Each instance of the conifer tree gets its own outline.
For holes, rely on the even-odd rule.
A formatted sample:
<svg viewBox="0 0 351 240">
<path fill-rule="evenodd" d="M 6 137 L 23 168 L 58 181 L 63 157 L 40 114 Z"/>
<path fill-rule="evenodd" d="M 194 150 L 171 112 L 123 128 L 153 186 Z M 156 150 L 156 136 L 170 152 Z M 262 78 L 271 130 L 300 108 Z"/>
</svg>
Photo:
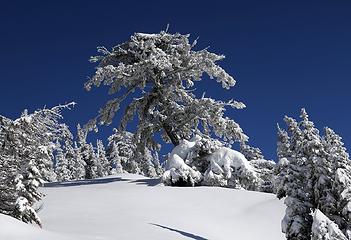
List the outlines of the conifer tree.
<svg viewBox="0 0 351 240">
<path fill-rule="evenodd" d="M 321 174 L 317 182 L 315 192 L 317 192 L 319 205 L 320 210 L 339 226 L 339 227 L 346 236 L 351 239 L 351 162 L 341 137 L 332 130 L 326 126 L 323 141 L 326 157 L 322 163 L 317 166 Z"/>
<path fill-rule="evenodd" d="M 126 130 L 127 124 L 136 115 L 138 119 L 137 129 L 133 140 L 141 149 L 158 150 L 159 146 L 153 137 L 159 132 L 165 141 L 178 145 L 181 139 L 189 139 L 196 129 L 203 129 L 206 134 L 212 133 L 226 141 L 246 141 L 247 137 L 237 123 L 224 115 L 225 107 L 231 107 L 237 109 L 241 109 L 245 107 L 243 103 L 231 100 L 227 102 L 219 101 L 205 97 L 197 98 L 193 91 L 194 82 L 201 81 L 205 74 L 219 82 L 223 88 L 228 89 L 235 85 L 235 80 L 222 68 L 217 63 L 225 57 L 211 52 L 206 49 L 195 51 L 196 42 L 189 43 L 189 35 L 173 34 L 163 31 L 157 34 L 150 34 L 136 33 L 127 41 L 115 47 L 110 51 L 103 47 L 98 47 L 99 56 L 91 57 L 91 62 L 99 62 L 96 72 L 85 85 L 88 91 L 94 86 L 98 87 L 103 84 L 109 86 L 109 94 L 120 94 L 107 102 L 100 110 L 98 116 L 89 123 L 87 127 L 91 129 L 96 127 L 96 123 L 111 124 L 116 113 L 120 108 L 120 104 L 131 96 L 135 96 L 124 112 L 120 125 L 120 130 Z"/>
<path fill-rule="evenodd" d="M 68 156 L 69 158 L 69 154 L 65 153 L 64 152 L 59 143 L 57 143 L 56 146 L 56 156 L 55 154 L 56 160 L 56 168 L 57 180 L 60 181 L 68 181 L 72 179 L 72 173 L 70 169 L 68 159 L 65 157 Z M 68 150 L 66 146 L 65 148 L 66 152 Z"/>
<path fill-rule="evenodd" d="M 285 215 L 282 221 L 282 231 L 285 233 L 287 240 L 309 240 L 311 236 L 312 218 L 310 214 L 311 210 L 314 206 L 313 191 L 313 187 L 310 180 L 312 176 L 311 167 L 311 158 L 308 154 L 314 151 L 310 149 L 304 144 L 308 143 L 305 134 L 306 132 L 302 130 L 296 120 L 285 116 L 285 121 L 288 127 L 288 130 L 291 135 L 290 137 L 291 141 L 290 147 L 292 152 L 288 166 L 287 175 L 288 181 L 286 181 L 284 189 L 287 196 L 284 202 L 287 207 Z"/>
<path fill-rule="evenodd" d="M 101 140 L 97 140 L 97 153 L 96 155 L 98 163 L 98 176 L 101 177 L 111 174 L 111 166 L 109 162 L 106 157 L 106 153 L 105 148 L 102 141 Z"/>
<path fill-rule="evenodd" d="M 86 167 L 85 169 L 86 164 L 84 160 L 82 159 L 82 155 L 79 147 L 78 147 L 76 141 L 74 144 L 74 148 L 70 147 L 67 151 L 67 153 L 66 158 L 70 159 L 70 164 L 72 175 L 72 179 L 74 180 L 78 180 L 85 179 L 86 175 Z"/>
</svg>

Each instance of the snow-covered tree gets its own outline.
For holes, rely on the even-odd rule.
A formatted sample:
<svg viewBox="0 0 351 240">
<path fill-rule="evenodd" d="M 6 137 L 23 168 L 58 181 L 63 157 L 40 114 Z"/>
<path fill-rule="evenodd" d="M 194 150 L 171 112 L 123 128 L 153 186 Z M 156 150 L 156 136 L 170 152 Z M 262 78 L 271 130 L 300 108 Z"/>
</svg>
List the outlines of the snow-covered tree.
<svg viewBox="0 0 351 240">
<path fill-rule="evenodd" d="M 258 181 L 258 185 L 256 189 L 258 191 L 264 192 L 273 193 L 275 188 L 274 185 L 274 172 L 276 167 L 276 163 L 275 162 L 271 160 L 267 160 L 262 158 L 263 159 L 258 159 L 249 161 L 249 162 L 256 174 L 259 180 Z"/>
<path fill-rule="evenodd" d="M 351 239 L 351 166 L 351 162 L 348 154 L 340 136 L 336 134 L 331 128 L 325 128 L 323 140 L 324 149 L 326 156 L 317 166 L 319 174 L 315 188 L 316 196 L 321 211 L 329 218 L 336 223 L 346 236 Z"/>
<path fill-rule="evenodd" d="M 347 238 L 339 228 L 337 224 L 336 224 L 332 221 L 318 209 L 314 212 L 313 216 L 312 235 L 311 240 L 348 240 L 351 238 Z"/>
<path fill-rule="evenodd" d="M 311 180 L 313 177 L 313 173 L 311 167 L 311 162 L 314 157 L 314 148 L 309 139 L 308 136 L 312 137 L 312 139 L 318 138 L 318 136 L 309 136 L 315 134 L 312 126 L 306 121 L 302 124 L 298 124 L 293 118 L 285 117 L 285 121 L 287 125 L 290 136 L 290 146 L 291 156 L 289 159 L 289 163 L 286 167 L 288 168 L 286 172 L 287 173 L 286 180 L 284 183 L 284 189 L 287 197 L 284 202 L 287 207 L 285 216 L 282 221 L 282 230 L 285 234 L 288 240 L 306 240 L 311 238 L 312 218 L 310 214 L 314 206 L 314 201 L 313 186 Z M 307 128 L 301 129 L 300 125 Z"/>
<path fill-rule="evenodd" d="M 70 160 L 66 158 L 67 153 L 65 154 L 63 149 L 61 148 L 60 143 L 56 143 L 56 156 L 55 154 L 56 162 L 56 167 L 55 171 L 57 176 L 57 180 L 60 181 L 68 181 L 72 179 L 72 172 L 71 172 L 68 160 Z M 68 148 L 66 147 L 65 147 L 66 149 Z"/>
<path fill-rule="evenodd" d="M 147 176 L 152 177 L 160 176 L 163 172 L 159 162 L 158 155 L 156 151 L 152 151 L 144 146 L 138 146 L 135 142 L 135 135 L 129 132 L 125 131 L 120 131 L 114 128 L 114 132 L 109 138 L 107 153 L 108 158 L 111 162 L 116 172 L 123 172 L 123 171 L 131 173 L 140 174 Z"/>
<path fill-rule="evenodd" d="M 315 128 L 313 122 L 309 120 L 307 112 L 303 108 L 301 111 L 301 120 L 298 124 L 294 119 L 286 117 L 285 120 L 288 127 L 288 133 L 278 128 L 278 147 L 277 151 L 279 159 L 283 164 L 278 164 L 279 168 L 277 179 L 277 193 L 278 197 L 287 196 L 285 203 L 287 206 L 286 214 L 282 223 L 282 228 L 288 239 L 309 239 L 311 236 L 312 221 L 310 212 L 319 209 L 329 219 L 335 223 L 345 236 L 350 239 L 351 235 L 350 227 L 351 191 L 351 164 L 348 155 L 340 137 L 327 127 L 325 130 L 325 135 L 322 139 L 317 128 Z M 330 239 L 328 238 L 322 238 L 316 233 L 313 239 Z M 325 232 L 325 229 L 318 229 Z M 342 239 L 340 238 L 329 238 L 332 239 Z"/>
<path fill-rule="evenodd" d="M 99 163 L 95 154 L 93 145 L 92 144 L 88 144 L 86 140 L 87 136 L 87 132 L 86 129 L 80 127 L 79 123 L 77 126 L 77 138 L 78 142 L 79 154 L 81 158 L 84 162 L 85 172 L 85 179 L 93 179 L 100 176 L 98 174 L 98 169 L 100 168 Z"/>
<path fill-rule="evenodd" d="M 20 118 L 13 121 L 4 117 L 0 117 L 0 143 L 0 165 L 6 167 L 1 171 L 0 186 L 3 191 L 0 191 L 0 212 L 16 217 L 26 222 L 35 222 L 40 225 L 40 222 L 32 207 L 34 203 L 40 200 L 42 196 L 38 189 L 44 180 L 52 180 L 51 176 L 54 176 L 53 167 L 53 158 L 52 153 L 55 141 L 61 141 L 64 137 L 67 126 L 59 121 L 62 119 L 61 110 L 72 106 L 73 104 L 61 105 L 48 109 L 40 109 L 30 114 L 25 110 Z"/>
<path fill-rule="evenodd" d="M 240 145 L 240 152 L 244 155 L 246 159 L 250 161 L 253 160 L 264 159 L 264 157 L 261 150 L 259 148 L 253 147 L 247 144 L 247 142 L 242 142 Z"/>
<path fill-rule="evenodd" d="M 96 155 L 98 163 L 98 169 L 97 173 L 99 177 L 107 176 L 107 175 L 111 174 L 111 166 L 108 160 L 107 160 L 105 148 L 102 141 L 101 140 L 97 140 L 97 151 Z"/>
<path fill-rule="evenodd" d="M 127 41 L 115 47 L 110 51 L 103 47 L 98 48 L 100 56 L 91 57 L 91 61 L 99 63 L 95 73 L 85 85 L 86 89 L 90 90 L 93 86 L 109 85 L 109 94 L 120 94 L 106 103 L 100 110 L 98 116 L 87 125 L 90 129 L 95 127 L 96 123 L 105 124 L 111 123 L 122 102 L 135 96 L 124 112 L 120 125 L 121 130 L 125 130 L 129 121 L 136 115 L 138 119 L 137 129 L 134 138 L 134 142 L 144 148 L 151 150 L 159 150 L 154 138 L 156 133 L 161 132 L 163 139 L 178 146 L 180 139 L 189 139 L 197 128 L 209 135 L 211 132 L 227 141 L 246 141 L 247 137 L 237 123 L 224 115 L 225 107 L 240 109 L 246 107 L 243 103 L 231 100 L 227 102 L 219 101 L 204 97 L 198 98 L 193 92 L 195 82 L 202 80 L 205 73 L 221 84 L 223 88 L 228 89 L 235 85 L 235 80 L 223 69 L 216 63 L 224 58 L 224 56 L 209 52 L 207 49 L 195 50 L 196 41 L 192 43 L 189 42 L 189 35 L 173 34 L 163 31 L 157 34 L 150 34 L 136 33 Z"/>
<path fill-rule="evenodd" d="M 264 192 L 268 192 L 272 193 L 274 190 L 274 171 L 276 166 L 275 162 L 270 160 L 266 160 L 262 152 L 259 148 L 250 146 L 247 142 L 244 142 L 240 143 L 240 151 L 250 163 L 251 167 L 252 165 L 256 174 L 259 179 L 258 187 L 256 190 Z"/>
<path fill-rule="evenodd" d="M 86 170 L 85 168 L 86 164 L 84 160 L 82 159 L 82 155 L 79 147 L 78 147 L 76 141 L 74 144 L 74 148 L 69 145 L 66 146 L 70 146 L 67 150 L 66 155 L 66 159 L 70 160 L 69 161 L 69 165 L 72 175 L 72 179 L 74 180 L 78 180 L 85 179 L 86 175 Z"/>
</svg>

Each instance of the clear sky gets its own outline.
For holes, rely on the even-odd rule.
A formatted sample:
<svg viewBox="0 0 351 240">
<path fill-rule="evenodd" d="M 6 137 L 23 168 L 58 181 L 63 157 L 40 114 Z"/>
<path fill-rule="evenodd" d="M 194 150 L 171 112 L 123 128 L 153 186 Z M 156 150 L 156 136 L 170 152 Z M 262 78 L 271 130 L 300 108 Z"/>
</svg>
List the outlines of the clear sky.
<svg viewBox="0 0 351 240">
<path fill-rule="evenodd" d="M 207 79 L 199 86 L 198 91 L 206 90 L 206 96 L 222 99 L 234 99 L 243 101 L 248 107 L 243 110 L 231 110 L 226 113 L 238 122 L 249 137 L 252 145 L 260 147 L 268 158 L 275 158 L 276 140 L 276 122 L 282 123 L 283 115 L 298 117 L 300 107 L 306 107 L 310 117 L 320 129 L 324 126 L 329 126 L 343 136 L 346 147 L 351 148 L 350 80 L 351 72 L 351 1 L 174 1 L 1 1 L 0 6 L 0 114 L 13 118 L 17 117 L 25 107 L 30 110 L 72 101 L 79 103 L 73 111 L 65 112 L 65 120 L 73 129 L 78 122 L 84 124 L 97 113 L 98 109 L 107 99 L 107 89 L 99 88 L 87 93 L 83 88 L 84 81 L 94 72 L 94 65 L 88 62 L 89 56 L 96 54 L 96 47 L 101 45 L 111 47 L 128 39 L 133 32 L 158 32 L 170 24 L 170 32 L 191 33 L 191 40 L 200 37 L 198 43 L 199 48 L 210 46 L 210 51 L 223 54 L 228 57 L 220 64 L 237 79 L 237 85 L 229 91 L 222 89 L 213 82 Z M 98 137 L 105 138 L 111 133 L 110 128 L 103 128 Z"/>
</svg>

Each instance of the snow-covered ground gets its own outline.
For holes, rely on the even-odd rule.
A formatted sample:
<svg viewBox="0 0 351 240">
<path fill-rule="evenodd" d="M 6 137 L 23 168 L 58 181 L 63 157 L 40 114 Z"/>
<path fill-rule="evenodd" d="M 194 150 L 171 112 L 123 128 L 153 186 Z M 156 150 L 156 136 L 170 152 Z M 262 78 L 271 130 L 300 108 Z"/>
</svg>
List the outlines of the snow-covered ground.
<svg viewBox="0 0 351 240">
<path fill-rule="evenodd" d="M 181 239 L 222 239 L 259 240 L 281 240 L 285 239 L 280 230 L 280 224 L 285 208 L 282 201 L 277 200 L 275 196 L 271 194 L 213 187 L 164 187 L 158 180 L 145 178 L 137 175 L 123 174 L 90 181 L 81 181 L 58 184 L 53 183 L 42 189 L 46 195 L 42 209 L 39 214 L 43 223 L 43 230 L 33 226 L 25 224 L 7 216 L 0 215 L 0 239 L 12 240 L 16 239 L 37 240 L 107 240 L 150 239 L 154 240 Z"/>
</svg>

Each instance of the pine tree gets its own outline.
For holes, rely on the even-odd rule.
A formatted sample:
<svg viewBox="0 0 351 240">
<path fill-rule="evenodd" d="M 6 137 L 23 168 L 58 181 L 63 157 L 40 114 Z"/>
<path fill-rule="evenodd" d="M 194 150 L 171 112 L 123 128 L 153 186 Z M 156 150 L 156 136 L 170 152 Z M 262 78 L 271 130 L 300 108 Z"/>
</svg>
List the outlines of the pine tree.
<svg viewBox="0 0 351 240">
<path fill-rule="evenodd" d="M 121 161 L 122 161 L 121 158 L 117 145 L 118 144 L 114 142 L 116 141 L 111 141 L 113 142 L 109 142 L 108 155 L 109 160 L 110 158 L 111 166 L 112 170 L 110 171 L 113 173 L 123 173 L 123 169 Z"/>
<path fill-rule="evenodd" d="M 285 187 L 288 180 L 289 175 L 288 174 L 288 168 L 289 160 L 291 160 L 292 155 L 290 147 L 290 139 L 288 134 L 285 130 L 280 128 L 278 124 L 277 129 L 278 129 L 277 140 L 277 149 L 278 163 L 275 168 L 274 172 L 275 172 L 276 177 L 274 181 L 274 186 L 277 197 L 280 199 L 286 196 L 286 191 Z"/>
<path fill-rule="evenodd" d="M 85 179 L 86 175 L 86 172 L 85 168 L 86 164 L 82 158 L 82 156 L 81 151 L 79 147 L 77 147 L 77 143 L 75 141 L 74 146 L 74 148 L 70 147 L 67 151 L 67 153 L 66 158 L 71 160 L 69 161 L 70 165 L 69 164 L 72 174 L 72 179 L 74 180 L 78 180 Z"/>
<path fill-rule="evenodd" d="M 68 156 L 66 152 L 65 154 L 59 143 L 57 143 L 56 146 L 56 156 L 55 154 L 56 160 L 56 169 L 57 180 L 60 181 L 68 181 L 72 179 L 72 173 L 70 169 L 68 159 L 65 157 Z M 67 152 L 67 147 L 65 147 L 66 149 Z"/>
<path fill-rule="evenodd" d="M 323 143 L 325 151 L 326 157 L 322 163 L 318 165 L 318 169 L 322 173 L 319 177 L 315 190 L 318 194 L 319 209 L 339 226 L 339 227 L 347 237 L 351 239 L 351 225 L 350 227 L 351 219 L 351 162 L 348 154 L 340 136 L 336 134 L 331 128 L 325 128 L 325 134 L 323 138 Z"/>
<path fill-rule="evenodd" d="M 332 221 L 325 215 L 319 210 L 318 209 L 314 212 L 313 216 L 312 235 L 311 240 L 348 240 L 351 238 L 347 238 L 342 232 L 339 228 L 337 224 L 336 224 Z"/>
<path fill-rule="evenodd" d="M 129 173 L 140 174 L 150 177 L 154 177 L 159 176 L 163 171 L 159 161 L 157 152 L 141 146 L 135 144 L 134 134 L 126 131 L 120 131 L 114 128 L 114 132 L 109 138 L 108 149 L 107 153 L 108 157 L 114 166 L 116 172 L 122 172 L 124 171 Z"/>
<path fill-rule="evenodd" d="M 294 119 L 285 117 L 285 120 L 288 126 L 289 137 L 284 131 L 279 130 L 278 158 L 282 159 L 286 159 L 287 163 L 279 174 L 278 177 L 280 185 L 287 197 L 285 203 L 287 206 L 286 214 L 282 223 L 282 228 L 288 239 L 308 239 L 313 232 L 313 239 L 345 239 L 338 236 L 326 235 L 324 226 L 317 230 L 314 222 L 314 230 L 312 226 L 312 220 L 309 213 L 318 209 L 325 215 L 329 222 L 333 221 L 335 226 L 342 231 L 344 236 L 351 237 L 350 225 L 351 193 L 351 166 L 349 157 L 343 144 L 340 137 L 327 127 L 325 130 L 325 136 L 321 138 L 318 130 L 309 119 L 306 111 L 302 108 L 301 113 L 301 122 L 297 123 Z M 314 232 L 318 230 L 322 232 Z"/>
<path fill-rule="evenodd" d="M 81 158 L 84 162 L 85 172 L 85 179 L 92 179 L 98 177 L 97 170 L 98 169 L 96 157 L 94 151 L 92 144 L 88 144 L 86 140 L 87 134 L 86 130 L 80 127 L 79 123 L 77 126 L 77 138 L 79 146 L 79 153 Z"/>
<path fill-rule="evenodd" d="M 240 145 L 240 151 L 245 157 L 248 161 L 255 160 L 264 159 L 264 157 L 261 150 L 258 148 L 253 147 L 249 145 L 245 142 L 242 142 Z"/>
<path fill-rule="evenodd" d="M 284 202 L 287 207 L 285 215 L 282 222 L 282 230 L 285 234 L 288 240 L 306 240 L 311 238 L 312 216 L 309 214 L 314 206 L 313 191 L 313 187 L 311 184 L 312 172 L 310 167 L 313 156 L 308 155 L 314 151 L 308 147 L 310 146 L 307 136 L 305 134 L 312 132 L 310 128 L 310 124 L 306 121 L 302 124 L 302 127 L 308 127 L 308 129 L 301 129 L 298 123 L 293 118 L 285 117 L 285 121 L 287 125 L 291 140 L 290 149 L 292 153 L 287 168 L 287 180 L 284 187 L 287 197 Z"/>
<path fill-rule="evenodd" d="M 109 100 L 105 106 L 100 109 L 99 115 L 88 124 L 88 128 L 92 129 L 96 127 L 97 122 L 103 124 L 111 124 L 115 114 L 119 109 L 122 102 L 134 95 L 133 100 L 128 106 L 121 120 L 120 129 L 125 131 L 128 124 L 136 114 L 138 121 L 137 129 L 134 138 L 134 143 L 138 145 L 140 149 L 159 150 L 159 145 L 155 143 L 154 135 L 160 132 L 165 141 L 178 145 L 181 139 L 189 139 L 196 129 L 202 129 L 208 135 L 212 133 L 226 141 L 246 141 L 247 137 L 237 123 L 224 115 L 225 107 L 231 107 L 237 109 L 241 109 L 245 107 L 243 103 L 231 100 L 227 102 L 219 101 L 207 97 L 197 98 L 192 92 L 195 82 L 200 81 L 205 73 L 221 84 L 223 88 L 228 89 L 235 85 L 235 80 L 216 63 L 225 57 L 212 53 L 205 49 L 198 51 L 194 50 L 195 43 L 189 43 L 189 35 L 173 34 L 163 31 L 158 34 L 151 34 L 135 33 L 130 40 L 115 47 L 110 51 L 103 47 L 97 48 L 101 55 L 92 57 L 90 61 L 99 63 L 96 72 L 85 85 L 88 91 L 94 86 L 106 85 L 110 87 L 109 94 L 116 94 L 121 93 L 122 95 Z M 142 95 L 137 96 L 138 92 Z"/>
<path fill-rule="evenodd" d="M 111 174 L 111 166 L 109 162 L 106 157 L 106 153 L 105 148 L 102 141 L 101 140 L 97 140 L 97 161 L 99 162 L 98 167 L 98 176 L 101 177 Z"/>
<path fill-rule="evenodd" d="M 42 184 L 43 174 L 46 180 L 51 180 L 50 176 L 53 172 L 52 150 L 55 142 L 60 141 L 65 138 L 65 134 L 67 126 L 58 121 L 62 119 L 61 110 L 66 108 L 70 108 L 72 104 L 55 106 L 50 109 L 40 109 L 30 114 L 25 110 L 19 119 L 13 120 L 4 117 L 0 117 L 0 179 L 0 212 L 20 219 L 25 222 L 35 222 L 40 226 L 40 221 L 33 208 L 34 203 L 40 200 L 42 196 L 38 188 Z"/>
</svg>

